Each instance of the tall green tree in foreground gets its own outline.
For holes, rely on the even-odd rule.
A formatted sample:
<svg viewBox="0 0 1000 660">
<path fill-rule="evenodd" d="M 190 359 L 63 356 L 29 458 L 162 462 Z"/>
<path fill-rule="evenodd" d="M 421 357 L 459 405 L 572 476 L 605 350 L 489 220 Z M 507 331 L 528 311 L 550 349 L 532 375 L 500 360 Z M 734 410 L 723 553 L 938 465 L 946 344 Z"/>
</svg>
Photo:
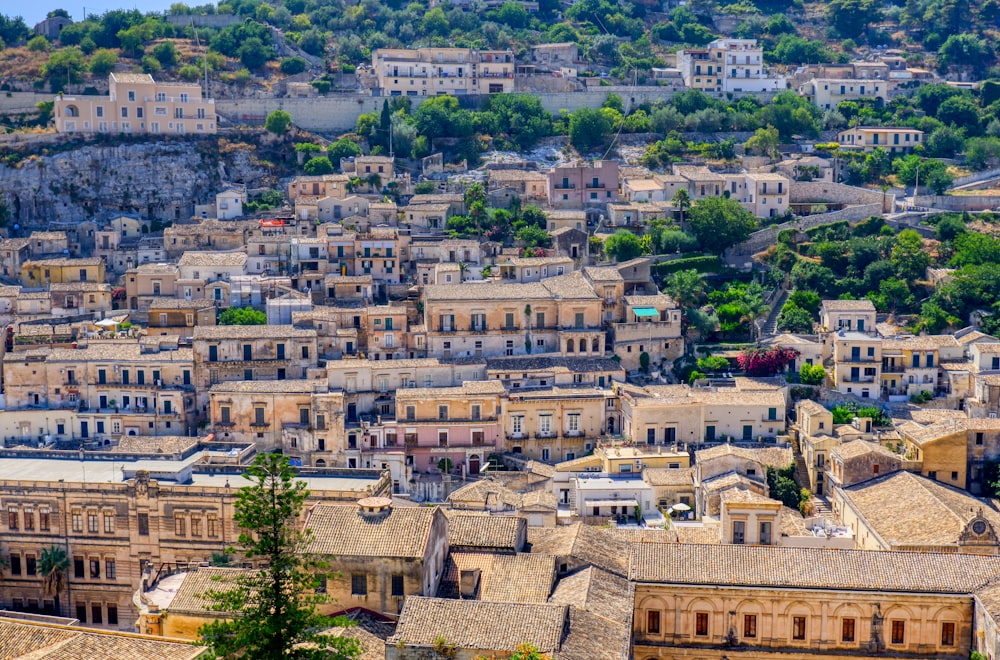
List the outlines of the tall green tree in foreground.
<svg viewBox="0 0 1000 660">
<path fill-rule="evenodd" d="M 209 645 L 218 658 L 256 660 L 353 660 L 360 655 L 360 643 L 350 638 L 320 634 L 321 630 L 344 623 L 319 614 L 316 608 L 326 597 L 313 593 L 323 580 L 322 565 L 304 553 L 310 536 L 299 529 L 298 518 L 308 494 L 304 482 L 294 480 L 294 473 L 286 457 L 275 454 L 259 454 L 246 473 L 252 484 L 240 490 L 234 508 L 234 521 L 240 530 L 237 549 L 229 551 L 266 564 L 266 568 L 241 572 L 204 596 L 213 603 L 209 608 L 233 618 L 208 623 L 199 630 L 203 642 Z"/>
</svg>

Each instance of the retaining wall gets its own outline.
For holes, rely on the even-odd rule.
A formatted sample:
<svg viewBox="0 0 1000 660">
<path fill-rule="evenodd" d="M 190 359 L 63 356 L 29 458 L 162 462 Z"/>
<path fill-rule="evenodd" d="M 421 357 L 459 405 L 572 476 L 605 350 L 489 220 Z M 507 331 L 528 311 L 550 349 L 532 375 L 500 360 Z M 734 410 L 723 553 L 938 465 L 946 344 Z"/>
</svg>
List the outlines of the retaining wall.
<svg viewBox="0 0 1000 660">
<path fill-rule="evenodd" d="M 932 195 L 922 195 L 916 197 L 914 201 L 915 206 L 954 211 L 980 211 L 1000 207 L 1000 195 L 946 195 L 942 196 Z"/>
</svg>

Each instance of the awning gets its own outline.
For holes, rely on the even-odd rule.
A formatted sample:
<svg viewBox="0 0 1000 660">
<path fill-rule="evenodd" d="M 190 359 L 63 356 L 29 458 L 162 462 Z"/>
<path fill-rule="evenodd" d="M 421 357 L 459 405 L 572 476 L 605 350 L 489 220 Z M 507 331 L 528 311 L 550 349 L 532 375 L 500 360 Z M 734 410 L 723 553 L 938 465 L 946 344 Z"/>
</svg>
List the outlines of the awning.
<svg viewBox="0 0 1000 660">
<path fill-rule="evenodd" d="M 633 312 L 636 317 L 659 317 L 660 313 L 655 308 L 647 307 L 640 307 L 636 308 L 633 308 Z"/>
<path fill-rule="evenodd" d="M 626 506 L 633 507 L 638 506 L 638 500 L 631 498 L 620 498 L 618 499 L 586 499 L 584 502 L 586 506 Z"/>
</svg>

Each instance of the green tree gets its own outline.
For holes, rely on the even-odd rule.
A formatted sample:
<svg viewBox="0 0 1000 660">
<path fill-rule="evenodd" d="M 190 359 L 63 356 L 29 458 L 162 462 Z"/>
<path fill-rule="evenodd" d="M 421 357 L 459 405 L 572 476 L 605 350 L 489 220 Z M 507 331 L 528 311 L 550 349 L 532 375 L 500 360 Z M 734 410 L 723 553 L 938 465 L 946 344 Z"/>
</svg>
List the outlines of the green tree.
<svg viewBox="0 0 1000 660">
<path fill-rule="evenodd" d="M 43 35 L 38 35 L 28 41 L 27 46 L 28 50 L 34 52 L 47 52 L 50 48 L 51 44 Z"/>
<path fill-rule="evenodd" d="M 700 201 L 690 209 L 688 224 L 693 235 L 697 238 L 702 249 L 720 256 L 727 249 L 747 239 L 757 226 L 755 217 L 735 200 L 723 197 L 708 197 Z"/>
<path fill-rule="evenodd" d="M 930 261 L 928 254 L 923 250 L 923 238 L 914 230 L 908 229 L 902 231 L 897 235 L 895 244 L 890 255 L 890 262 L 894 267 L 899 278 L 908 281 L 913 281 L 923 278 Z"/>
<path fill-rule="evenodd" d="M 331 144 L 327 149 L 327 155 L 331 163 L 338 169 L 342 158 L 354 157 L 362 154 L 361 148 L 352 140 L 346 137 L 339 139 Z"/>
<path fill-rule="evenodd" d="M 335 169 L 333 164 L 329 157 L 325 156 L 319 156 L 309 159 L 303 166 L 303 170 L 306 175 L 315 176 L 333 173 Z"/>
<path fill-rule="evenodd" d="M 164 68 L 173 67 L 177 62 L 177 55 L 176 48 L 173 42 L 165 41 L 158 44 L 153 48 L 152 53 Z"/>
<path fill-rule="evenodd" d="M 90 56 L 89 68 L 92 75 L 100 77 L 105 77 L 113 71 L 118 61 L 118 57 L 115 51 L 108 49 L 98 49 Z"/>
<path fill-rule="evenodd" d="M 57 615 L 61 615 L 60 594 L 66 587 L 68 583 L 68 572 L 70 561 L 64 548 L 53 545 L 42 549 L 38 564 L 38 570 L 43 579 L 43 590 L 46 595 L 53 597 Z"/>
<path fill-rule="evenodd" d="M 284 74 L 289 76 L 301 73 L 305 71 L 307 67 L 307 63 L 304 58 L 296 56 L 283 59 L 280 64 L 280 71 Z"/>
<path fill-rule="evenodd" d="M 780 137 L 777 129 L 772 126 L 757 129 L 754 135 L 746 142 L 744 146 L 747 152 L 753 155 L 761 156 L 774 157 L 778 152 L 778 147 L 780 143 Z"/>
<path fill-rule="evenodd" d="M 282 135 L 289 131 L 292 124 L 292 117 L 287 111 L 278 109 L 271 112 L 266 116 L 265 123 L 266 130 L 277 135 Z"/>
<path fill-rule="evenodd" d="M 663 291 L 668 295 L 683 309 L 697 308 L 704 299 L 706 287 L 705 278 L 703 274 L 693 269 L 679 270 L 669 277 L 666 282 Z"/>
<path fill-rule="evenodd" d="M 870 24 L 881 20 L 880 5 L 874 0 L 832 0 L 827 6 L 827 15 L 834 28 L 842 37 L 857 38 L 865 34 Z"/>
<path fill-rule="evenodd" d="M 796 333 L 808 333 L 812 331 L 814 319 L 812 315 L 806 310 L 790 302 L 786 302 L 779 314 L 777 321 L 777 327 L 780 331 Z"/>
<path fill-rule="evenodd" d="M 604 245 L 605 252 L 613 261 L 622 262 L 641 256 L 641 245 L 639 237 L 635 234 L 627 230 L 620 229 L 606 239 Z"/>
<path fill-rule="evenodd" d="M 82 81 L 82 75 L 86 68 L 86 64 L 83 53 L 78 47 L 70 47 L 57 50 L 50 54 L 48 60 L 42 67 L 42 75 L 51 82 L 54 88 L 59 88 L 66 83 L 78 83 Z"/>
<path fill-rule="evenodd" d="M 260 38 L 252 37 L 244 42 L 237 50 L 237 55 L 243 65 L 247 68 L 253 70 L 258 69 L 264 65 L 267 61 L 273 57 L 273 50 L 263 42 Z"/>
<path fill-rule="evenodd" d="M 524 243 L 525 247 L 537 247 L 546 248 L 550 246 L 552 238 L 548 232 L 541 228 L 534 225 L 528 225 L 518 230 L 515 236 L 517 240 Z"/>
<path fill-rule="evenodd" d="M 673 204 L 677 209 L 679 213 L 679 220 L 682 224 L 684 221 L 684 215 L 691 207 L 692 201 L 686 189 L 678 189 L 673 196 L 672 199 Z"/>
<path fill-rule="evenodd" d="M 799 379 L 802 384 L 817 386 L 822 385 L 825 381 L 826 373 L 824 367 L 820 364 L 807 364 L 802 365 L 799 371 Z"/>
<path fill-rule="evenodd" d="M 360 644 L 354 639 L 320 634 L 322 630 L 333 624 L 333 620 L 318 613 L 316 607 L 326 599 L 315 591 L 323 582 L 322 566 L 305 554 L 311 537 L 299 528 L 299 517 L 308 494 L 304 481 L 297 481 L 287 457 L 272 453 L 261 453 L 246 472 L 251 485 L 241 489 L 235 502 L 233 518 L 240 531 L 238 545 L 246 559 L 261 561 L 266 568 L 240 572 L 232 580 L 207 593 L 214 611 L 235 614 L 232 618 L 208 623 L 198 631 L 216 656 L 225 659 L 252 658 L 256 660 L 351 660 L 360 656 Z"/>
<path fill-rule="evenodd" d="M 611 119 L 601 109 L 579 108 L 570 115 L 569 122 L 569 136 L 571 144 L 582 153 L 588 153 L 602 146 L 611 134 L 613 127 Z"/>
<path fill-rule="evenodd" d="M 219 325 L 266 325 L 267 318 L 264 312 L 248 307 L 230 307 L 220 312 L 218 316 L 218 321 Z"/>
</svg>

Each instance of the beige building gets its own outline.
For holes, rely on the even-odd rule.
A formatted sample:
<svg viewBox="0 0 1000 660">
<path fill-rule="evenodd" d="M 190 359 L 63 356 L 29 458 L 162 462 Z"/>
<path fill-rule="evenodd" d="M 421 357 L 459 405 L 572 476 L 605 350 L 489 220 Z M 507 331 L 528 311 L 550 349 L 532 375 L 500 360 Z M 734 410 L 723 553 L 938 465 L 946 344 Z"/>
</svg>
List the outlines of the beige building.
<svg viewBox="0 0 1000 660">
<path fill-rule="evenodd" d="M 407 597 L 435 595 L 441 580 L 448 552 L 448 520 L 438 507 L 395 507 L 387 496 L 361 499 L 356 505 L 320 504 L 309 509 L 304 529 L 312 536 L 307 551 L 330 560 L 337 575 L 326 579 L 326 591 L 332 602 L 322 608 L 329 613 L 361 607 L 391 618 L 397 618 Z"/>
<path fill-rule="evenodd" d="M 858 549 L 1000 555 L 1000 513 L 992 501 L 975 498 L 963 491 L 907 471 L 899 471 L 866 482 L 835 490 L 832 505 L 840 521 L 853 530 Z"/>
<path fill-rule="evenodd" d="M 879 80 L 823 78 L 815 78 L 799 86 L 798 93 L 806 97 L 818 107 L 823 110 L 834 108 L 842 101 L 855 100 L 868 100 L 888 102 L 890 82 Z"/>
<path fill-rule="evenodd" d="M 619 396 L 621 417 L 621 433 L 637 442 L 653 445 L 697 444 L 703 442 L 718 442 L 727 437 L 740 441 L 752 441 L 761 438 L 773 438 L 785 433 L 785 395 L 780 387 L 764 386 L 759 388 L 748 379 L 738 379 L 735 387 L 692 388 L 686 385 L 647 386 L 641 387 L 616 383 L 614 389 Z"/>
<path fill-rule="evenodd" d="M 193 341 L 194 369 L 193 382 L 197 389 L 198 407 L 207 411 L 209 387 L 217 383 L 236 381 L 301 379 L 306 377 L 307 369 L 318 366 L 317 331 L 296 328 L 290 325 L 265 325 L 261 326 L 198 326 L 194 328 Z"/>
<path fill-rule="evenodd" d="M 876 336 L 858 331 L 839 330 L 831 335 L 833 347 L 833 366 L 832 377 L 835 389 L 839 392 L 856 395 L 862 398 L 878 398 L 880 391 L 882 360 L 882 340 Z"/>
<path fill-rule="evenodd" d="M 46 287 L 52 284 L 61 283 L 94 282 L 103 283 L 106 278 L 105 262 L 99 258 L 54 258 L 48 259 L 26 261 L 21 264 L 20 278 L 22 286 L 31 288 Z"/>
<path fill-rule="evenodd" d="M 509 93 L 514 90 L 514 55 L 511 51 L 432 47 L 412 49 L 377 49 L 372 52 L 372 63 L 377 83 L 377 96 L 422 96 Z"/>
<path fill-rule="evenodd" d="M 215 449 L 209 444 L 165 461 L 156 451 L 167 439 L 152 439 L 143 450 L 129 446 L 130 453 L 98 455 L 84 462 L 41 456 L 0 458 L 0 504 L 6 512 L 0 525 L 4 554 L 10 564 L 0 585 L 0 599 L 11 609 L 44 612 L 77 618 L 84 625 L 132 631 L 138 613 L 132 598 L 139 587 L 181 567 L 202 563 L 236 542 L 238 531 L 232 521 L 236 493 L 245 482 L 237 457 L 229 457 L 230 444 Z M 307 507 L 316 501 L 355 501 L 360 497 L 389 493 L 388 476 L 375 471 L 300 473 L 312 495 Z M 44 593 L 38 564 L 42 550 L 56 543 L 65 548 L 70 562 L 67 588 L 59 595 L 58 609 L 54 598 Z M 244 446 L 240 455 L 245 460 L 248 454 Z"/>
<path fill-rule="evenodd" d="M 737 545 L 696 546 L 687 544 L 639 543 L 631 549 L 630 577 L 635 583 L 633 642 L 635 658 L 673 658 L 695 652 L 691 657 L 765 659 L 792 657 L 840 658 L 848 655 L 869 658 L 890 654 L 906 658 L 967 658 L 974 644 L 973 593 L 997 577 L 1000 563 L 993 558 L 932 554 L 915 554 Z"/>
<path fill-rule="evenodd" d="M 147 74 L 113 72 L 109 76 L 109 93 L 108 97 L 69 96 L 57 95 L 54 112 L 57 132 L 65 133 L 215 134 L 216 130 L 215 100 L 202 98 L 202 89 L 198 84 L 180 83 L 157 83 Z"/>
<path fill-rule="evenodd" d="M 615 397 L 611 389 L 591 386 L 559 386 L 525 389 L 512 389 L 507 392 L 503 415 L 504 450 L 548 462 L 571 460 L 593 450 L 608 432 L 607 414 L 610 409 L 614 420 Z"/>
<path fill-rule="evenodd" d="M 853 149 L 869 152 L 877 148 L 893 153 L 908 152 L 917 146 L 923 144 L 923 131 L 917 129 L 894 127 L 865 127 L 857 126 L 838 133 L 837 140 L 842 149 L 848 150 Z"/>
</svg>

